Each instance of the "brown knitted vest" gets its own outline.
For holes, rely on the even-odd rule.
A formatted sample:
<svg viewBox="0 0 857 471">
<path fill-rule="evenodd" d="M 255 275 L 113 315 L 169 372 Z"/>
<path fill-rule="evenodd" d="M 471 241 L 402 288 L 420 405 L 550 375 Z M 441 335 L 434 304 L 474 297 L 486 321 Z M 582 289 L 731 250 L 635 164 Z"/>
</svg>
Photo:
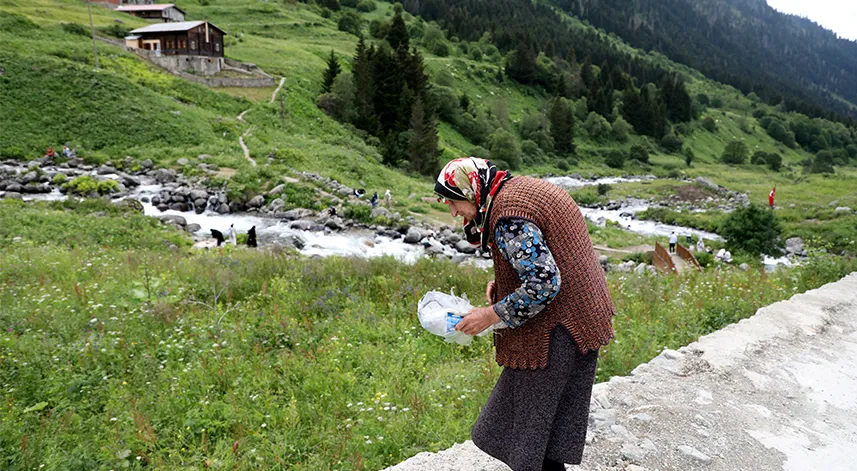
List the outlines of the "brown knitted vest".
<svg viewBox="0 0 857 471">
<path fill-rule="evenodd" d="M 560 291 L 545 309 L 520 327 L 495 331 L 496 361 L 502 366 L 518 369 L 534 369 L 547 367 L 550 336 L 553 328 L 561 323 L 570 333 L 583 353 L 599 349 L 613 338 L 612 318 L 614 311 L 604 272 L 593 249 L 584 218 L 577 205 L 567 192 L 549 182 L 528 177 L 518 176 L 505 183 L 495 198 L 487 230 L 493 230 L 499 220 L 505 218 L 522 218 L 535 223 L 541 230 L 545 240 L 557 264 L 561 278 Z M 497 300 L 502 299 L 521 286 L 521 281 L 513 267 L 501 256 L 494 242 L 491 249 L 494 263 Z"/>
</svg>

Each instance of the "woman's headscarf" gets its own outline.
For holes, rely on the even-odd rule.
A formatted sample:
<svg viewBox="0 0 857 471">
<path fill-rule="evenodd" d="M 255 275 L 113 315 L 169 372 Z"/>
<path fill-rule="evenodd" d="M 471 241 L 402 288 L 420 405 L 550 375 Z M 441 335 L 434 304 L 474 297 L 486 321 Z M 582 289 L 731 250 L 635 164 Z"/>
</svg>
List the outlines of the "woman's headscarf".
<svg viewBox="0 0 857 471">
<path fill-rule="evenodd" d="M 466 237 L 471 244 L 480 246 L 483 251 L 487 251 L 490 235 L 485 233 L 485 226 L 490 217 L 492 203 L 496 194 L 505 182 L 512 178 L 512 174 L 508 171 L 500 170 L 488 160 L 473 157 L 456 159 L 448 163 L 439 174 L 435 186 L 435 191 L 444 203 L 448 200 L 467 201 L 475 204 L 477 208 L 477 214 L 474 220 L 470 221 L 466 219 L 464 228 Z"/>
</svg>

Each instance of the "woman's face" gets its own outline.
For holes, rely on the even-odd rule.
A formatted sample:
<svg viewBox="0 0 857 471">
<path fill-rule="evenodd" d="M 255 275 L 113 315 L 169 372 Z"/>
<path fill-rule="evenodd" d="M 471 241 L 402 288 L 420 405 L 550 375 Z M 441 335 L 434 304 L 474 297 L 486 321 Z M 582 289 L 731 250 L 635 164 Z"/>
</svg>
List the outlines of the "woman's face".
<svg viewBox="0 0 857 471">
<path fill-rule="evenodd" d="M 457 217 L 461 216 L 468 220 L 474 220 L 477 214 L 477 205 L 468 201 L 448 200 L 448 205 L 452 216 Z"/>
</svg>

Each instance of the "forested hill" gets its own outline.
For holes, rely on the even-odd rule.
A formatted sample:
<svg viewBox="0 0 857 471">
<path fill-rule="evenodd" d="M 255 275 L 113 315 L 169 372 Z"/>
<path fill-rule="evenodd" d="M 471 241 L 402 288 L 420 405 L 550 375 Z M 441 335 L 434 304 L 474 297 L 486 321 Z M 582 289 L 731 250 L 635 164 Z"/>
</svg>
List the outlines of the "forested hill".
<svg viewBox="0 0 857 471">
<path fill-rule="evenodd" d="M 831 117 L 829 111 L 857 117 L 857 42 L 842 39 L 809 20 L 781 13 L 768 6 L 765 0 L 571 0 L 550 0 L 565 11 L 619 36 L 635 47 L 662 52 L 673 60 L 698 69 L 710 78 L 732 85 L 746 93 L 755 92 L 764 100 L 773 105 L 784 99 L 788 109 L 810 115 Z"/>
</svg>

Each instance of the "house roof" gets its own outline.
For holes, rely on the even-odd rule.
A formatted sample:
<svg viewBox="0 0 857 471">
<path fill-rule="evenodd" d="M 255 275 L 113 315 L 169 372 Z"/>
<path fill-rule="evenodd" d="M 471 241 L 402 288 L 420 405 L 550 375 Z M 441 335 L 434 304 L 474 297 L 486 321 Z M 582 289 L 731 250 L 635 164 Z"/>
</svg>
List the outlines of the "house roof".
<svg viewBox="0 0 857 471">
<path fill-rule="evenodd" d="M 181 32 L 190 30 L 206 23 L 205 21 L 187 21 L 183 22 L 159 23 L 129 31 L 132 34 L 152 33 L 169 32 Z M 227 34 L 222 29 L 210 23 L 209 24 L 210 26 L 220 31 L 224 34 Z"/>
<path fill-rule="evenodd" d="M 116 11 L 127 12 L 152 11 L 162 11 L 170 8 L 174 8 L 184 14 L 184 10 L 175 5 L 176 4 L 162 4 L 140 5 L 127 5 L 116 8 Z"/>
</svg>

